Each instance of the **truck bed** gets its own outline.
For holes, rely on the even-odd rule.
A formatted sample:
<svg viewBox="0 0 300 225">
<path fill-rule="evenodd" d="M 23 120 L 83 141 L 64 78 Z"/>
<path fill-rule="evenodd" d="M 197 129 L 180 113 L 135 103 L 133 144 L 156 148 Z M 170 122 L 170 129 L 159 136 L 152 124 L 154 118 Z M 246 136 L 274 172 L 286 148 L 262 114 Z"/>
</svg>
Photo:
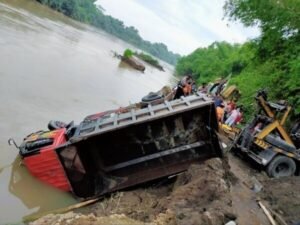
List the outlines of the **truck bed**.
<svg viewBox="0 0 300 225">
<path fill-rule="evenodd" d="M 218 126 L 215 109 L 213 101 L 204 95 L 198 94 L 171 101 L 141 109 L 132 109 L 129 113 L 113 114 L 108 117 L 85 121 L 81 122 L 74 135 L 66 145 L 62 146 L 56 150 L 68 176 L 74 193 L 80 197 L 91 197 L 101 195 L 144 182 L 178 173 L 187 169 L 191 163 L 199 162 L 212 157 L 221 157 L 222 153 L 217 136 Z"/>
</svg>

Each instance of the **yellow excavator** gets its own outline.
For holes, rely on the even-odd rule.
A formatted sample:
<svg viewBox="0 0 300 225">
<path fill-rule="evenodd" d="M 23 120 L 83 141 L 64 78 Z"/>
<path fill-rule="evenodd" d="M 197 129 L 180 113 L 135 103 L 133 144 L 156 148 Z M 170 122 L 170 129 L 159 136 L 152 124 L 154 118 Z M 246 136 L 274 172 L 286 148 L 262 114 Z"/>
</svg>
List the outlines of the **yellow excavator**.
<svg viewBox="0 0 300 225">
<path fill-rule="evenodd" d="M 300 120 L 296 121 L 290 132 L 287 132 L 284 126 L 292 107 L 282 100 L 276 103 L 268 101 L 266 91 L 260 90 L 255 97 L 259 110 L 253 119 L 240 133 L 235 140 L 232 150 L 242 152 L 254 160 L 265 168 L 267 173 L 271 177 L 277 177 L 292 176 L 299 173 L 300 163 Z"/>
</svg>

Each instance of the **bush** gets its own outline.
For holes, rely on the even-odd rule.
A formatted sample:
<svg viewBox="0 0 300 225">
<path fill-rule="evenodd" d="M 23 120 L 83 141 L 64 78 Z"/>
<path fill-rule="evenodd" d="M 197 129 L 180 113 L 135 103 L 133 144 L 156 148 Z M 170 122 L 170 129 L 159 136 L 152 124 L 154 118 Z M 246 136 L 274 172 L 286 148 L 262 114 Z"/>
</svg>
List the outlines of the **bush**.
<svg viewBox="0 0 300 225">
<path fill-rule="evenodd" d="M 127 59 L 132 57 L 133 55 L 133 54 L 132 50 L 128 49 L 126 49 L 123 54 L 123 57 Z"/>
</svg>

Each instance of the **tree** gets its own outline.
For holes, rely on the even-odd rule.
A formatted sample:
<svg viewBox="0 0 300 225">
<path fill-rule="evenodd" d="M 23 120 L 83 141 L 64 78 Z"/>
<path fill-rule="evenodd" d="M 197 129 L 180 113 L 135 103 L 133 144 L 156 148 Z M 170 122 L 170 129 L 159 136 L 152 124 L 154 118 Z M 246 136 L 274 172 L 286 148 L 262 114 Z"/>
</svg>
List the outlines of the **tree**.
<svg viewBox="0 0 300 225">
<path fill-rule="evenodd" d="M 295 114 L 300 114 L 300 108 L 299 91 L 300 83 L 300 58 L 299 54 L 300 50 L 300 7 L 299 0 L 227 0 L 224 7 L 225 15 L 232 20 L 240 20 L 246 26 L 250 26 L 257 25 L 261 30 L 261 35 L 256 41 L 257 45 L 255 57 L 256 59 L 252 61 L 252 71 L 260 75 L 256 78 L 260 81 L 259 83 L 265 84 L 270 87 L 270 95 L 275 98 L 286 98 L 295 107 Z"/>
<path fill-rule="evenodd" d="M 142 39 L 137 29 L 131 26 L 130 27 L 126 27 L 123 22 L 119 20 L 108 15 L 103 15 L 103 8 L 95 5 L 93 0 L 36 0 L 43 4 L 47 5 L 56 10 L 63 13 L 68 16 L 74 19 L 97 27 L 102 29 L 111 34 L 116 36 L 121 39 L 130 43 L 143 50 L 148 52 L 157 57 L 171 64 L 175 65 L 180 55 L 172 52 L 168 50 L 167 46 L 161 43 L 151 43 Z"/>
<path fill-rule="evenodd" d="M 232 20 L 239 20 L 246 26 L 250 26 L 257 25 L 261 30 L 262 34 L 260 38 L 260 53 L 264 56 L 262 51 L 266 51 L 267 57 L 276 54 L 281 54 L 286 48 L 285 42 L 289 40 L 300 41 L 299 37 L 300 27 L 300 7 L 299 0 L 227 0 L 224 6 L 225 15 Z"/>
<path fill-rule="evenodd" d="M 191 74 L 199 83 L 211 81 L 217 78 L 222 77 L 226 77 L 232 74 L 239 74 L 242 70 L 244 66 L 245 62 L 242 61 L 240 56 L 241 46 L 237 44 L 233 45 L 226 42 L 215 42 L 206 48 L 199 48 L 189 55 L 180 59 L 177 64 L 176 69 L 177 74 L 183 75 L 187 74 Z"/>
</svg>

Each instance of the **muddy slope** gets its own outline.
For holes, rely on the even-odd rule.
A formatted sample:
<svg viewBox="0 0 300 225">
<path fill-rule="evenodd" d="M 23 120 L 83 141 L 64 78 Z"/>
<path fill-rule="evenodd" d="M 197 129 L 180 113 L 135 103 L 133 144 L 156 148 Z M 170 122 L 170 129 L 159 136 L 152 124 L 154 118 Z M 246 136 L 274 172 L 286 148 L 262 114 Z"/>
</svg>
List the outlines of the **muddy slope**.
<svg viewBox="0 0 300 225">
<path fill-rule="evenodd" d="M 191 165 L 189 170 L 177 176 L 174 180 L 163 180 L 151 185 L 112 194 L 111 196 L 95 204 L 79 210 L 65 214 L 59 215 L 49 215 L 30 224 L 40 224 L 46 225 L 55 224 L 93 224 L 140 225 L 224 225 L 229 221 L 234 221 L 239 225 L 269 225 L 270 223 L 262 209 L 258 206 L 258 200 L 262 203 L 270 210 L 275 212 L 288 224 L 294 224 L 300 220 L 300 188 L 299 190 L 300 181 L 299 177 L 295 177 L 282 179 L 270 179 L 263 173 L 247 164 L 239 158 L 229 154 L 224 160 L 218 159 L 211 159 L 201 164 Z M 283 224 L 278 222 L 278 225 Z"/>
<path fill-rule="evenodd" d="M 289 178 L 273 179 L 267 179 L 263 182 L 264 188 L 261 194 L 260 193 L 261 198 L 268 202 L 272 209 L 277 213 L 283 217 L 288 224 L 300 224 L 300 177 L 287 177 Z"/>
<path fill-rule="evenodd" d="M 223 167 L 223 162 L 219 159 L 211 159 L 199 165 L 192 165 L 188 171 L 179 175 L 174 183 L 149 188 L 117 193 L 110 198 L 93 206 L 89 211 L 98 216 L 108 216 L 112 214 L 125 214 L 130 218 L 144 222 L 155 222 L 159 218 L 167 218 L 166 224 L 218 224 L 223 224 L 232 217 L 230 206 L 231 202 L 229 197 L 230 189 L 230 185 L 225 181 L 226 171 Z"/>
<path fill-rule="evenodd" d="M 56 222 L 63 224 L 68 222 L 74 224 L 86 224 L 82 221 L 86 220 L 87 224 L 100 224 L 99 220 L 107 220 L 112 217 L 111 224 L 123 224 L 120 222 L 114 222 L 116 215 L 122 215 L 118 220 L 122 220 L 125 224 L 128 219 L 131 225 L 137 223 L 144 224 L 176 224 L 180 225 L 205 224 L 223 224 L 235 217 L 232 212 L 230 196 L 230 185 L 226 180 L 226 170 L 223 165 L 224 163 L 219 159 L 211 159 L 199 165 L 192 165 L 188 171 L 179 175 L 177 179 L 174 183 L 164 185 L 156 187 L 142 188 L 136 190 L 114 193 L 111 197 L 86 208 L 79 213 L 66 218 L 58 216 L 48 216 L 40 219 L 30 224 L 52 224 Z"/>
</svg>

